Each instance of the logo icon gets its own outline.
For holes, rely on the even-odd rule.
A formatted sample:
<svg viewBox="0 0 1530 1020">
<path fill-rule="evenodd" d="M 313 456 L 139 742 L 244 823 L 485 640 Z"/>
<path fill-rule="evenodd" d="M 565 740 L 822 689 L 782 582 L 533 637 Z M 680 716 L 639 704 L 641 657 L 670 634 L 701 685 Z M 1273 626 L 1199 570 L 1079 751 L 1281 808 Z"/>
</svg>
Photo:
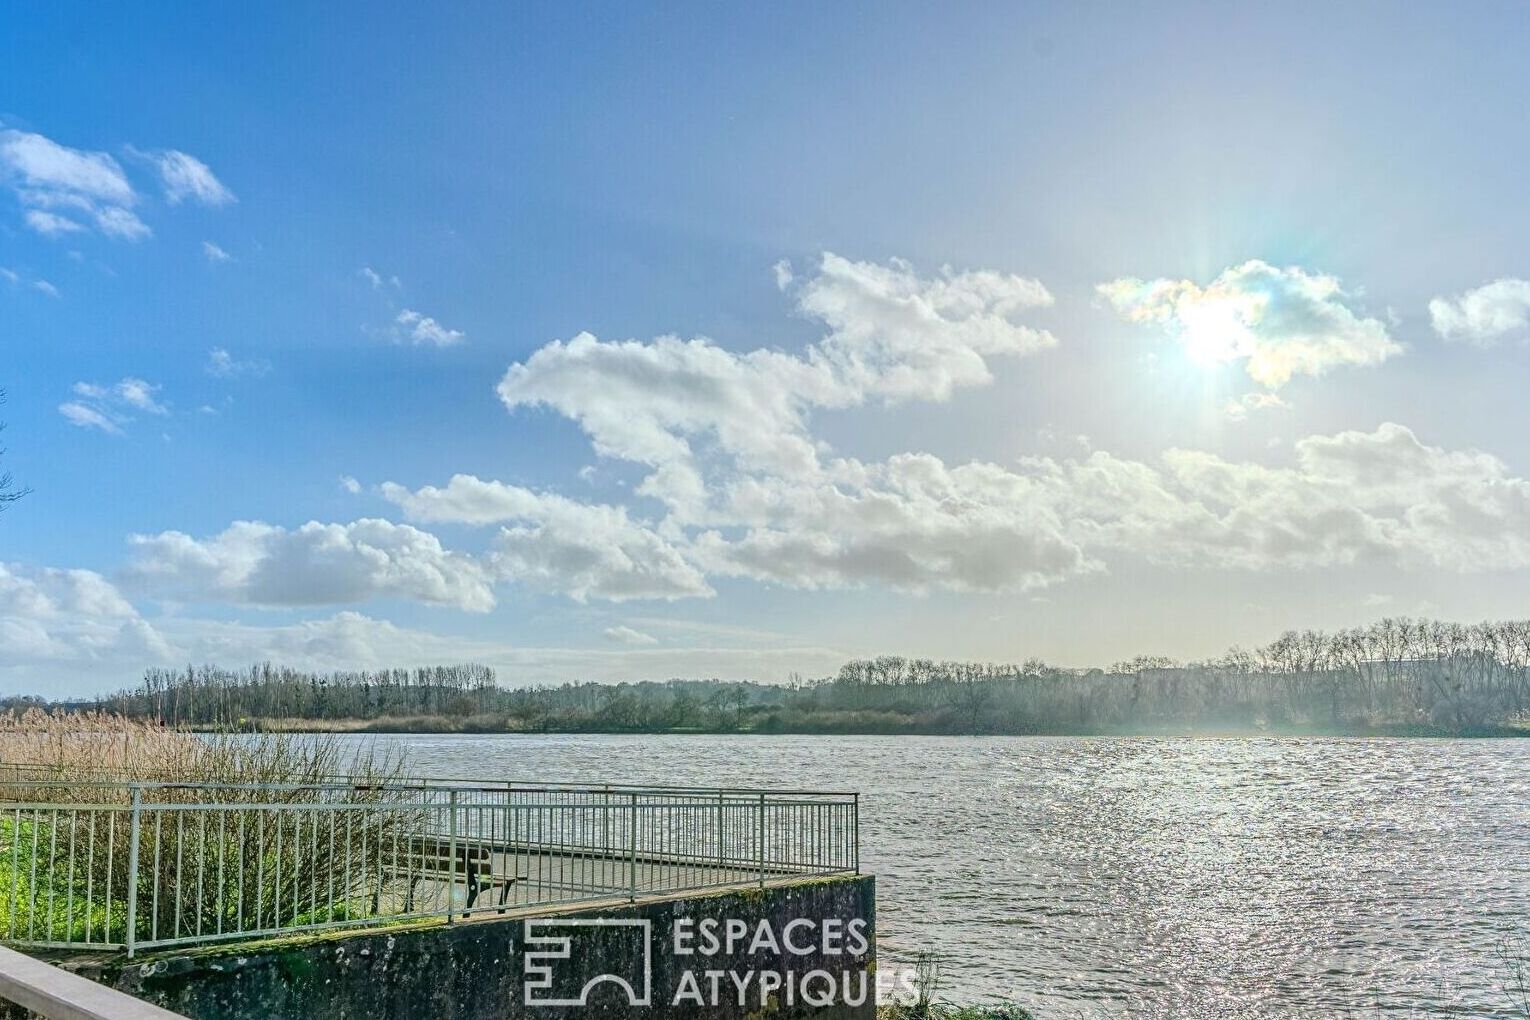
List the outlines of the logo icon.
<svg viewBox="0 0 1530 1020">
<path fill-rule="evenodd" d="M 524 923 L 525 950 L 523 955 L 524 1001 L 526 1006 L 585 1007 L 593 990 L 605 982 L 624 990 L 629 1006 L 650 1006 L 652 990 L 651 923 L 648 919 L 589 918 L 585 919 L 527 919 Z M 605 971 L 587 977 L 573 951 L 577 939 L 581 958 L 599 960 L 607 967 L 612 960 L 626 963 L 618 972 Z"/>
</svg>

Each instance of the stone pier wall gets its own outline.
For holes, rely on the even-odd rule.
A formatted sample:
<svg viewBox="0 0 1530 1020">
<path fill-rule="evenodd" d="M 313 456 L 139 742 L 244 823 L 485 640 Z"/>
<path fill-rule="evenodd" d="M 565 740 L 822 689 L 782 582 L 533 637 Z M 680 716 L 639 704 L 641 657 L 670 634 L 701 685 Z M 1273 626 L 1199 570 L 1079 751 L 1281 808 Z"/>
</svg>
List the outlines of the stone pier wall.
<svg viewBox="0 0 1530 1020">
<path fill-rule="evenodd" d="M 134 960 L 70 958 L 59 962 L 76 972 L 197 1020 L 549 1020 L 595 1016 L 613 1018 L 874 1018 L 876 993 L 874 880 L 869 875 L 771 884 L 765 887 L 473 921 L 152 954 Z"/>
</svg>

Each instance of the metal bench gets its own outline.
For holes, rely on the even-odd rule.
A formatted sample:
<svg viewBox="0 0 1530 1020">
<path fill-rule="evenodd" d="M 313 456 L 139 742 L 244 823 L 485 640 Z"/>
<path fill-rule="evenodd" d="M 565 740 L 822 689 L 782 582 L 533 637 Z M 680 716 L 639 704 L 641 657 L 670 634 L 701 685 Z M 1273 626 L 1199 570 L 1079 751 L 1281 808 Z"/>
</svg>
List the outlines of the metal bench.
<svg viewBox="0 0 1530 1020">
<path fill-rule="evenodd" d="M 405 913 L 413 912 L 416 885 L 422 880 L 442 881 L 450 886 L 461 880 L 467 889 L 464 910 L 471 910 L 480 894 L 498 887 L 499 893 L 497 905 L 503 912 L 512 886 L 527 879 L 525 875 L 495 875 L 492 870 L 493 854 L 489 846 L 460 840 L 454 846 L 451 841 L 435 837 L 415 837 L 408 845 L 402 869 L 408 882 L 405 905 Z"/>
</svg>

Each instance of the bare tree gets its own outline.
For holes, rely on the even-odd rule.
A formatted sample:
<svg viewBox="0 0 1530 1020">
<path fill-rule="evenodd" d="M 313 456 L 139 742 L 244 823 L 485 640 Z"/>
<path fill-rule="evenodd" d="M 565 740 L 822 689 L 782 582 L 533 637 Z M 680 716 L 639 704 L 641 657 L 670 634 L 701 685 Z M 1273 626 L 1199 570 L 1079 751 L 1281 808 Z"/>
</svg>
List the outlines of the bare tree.
<svg viewBox="0 0 1530 1020">
<path fill-rule="evenodd" d="M 30 491 L 14 484 L 11 474 L 7 471 L 0 471 L 0 510 L 4 509 L 7 505 L 19 499 Z M 5 391 L 0 389 L 0 404 L 4 404 L 5 396 Z M 4 455 L 5 451 L 4 447 L 0 447 L 0 456 Z M 5 428 L 4 423 L 0 423 L 0 432 Z"/>
</svg>

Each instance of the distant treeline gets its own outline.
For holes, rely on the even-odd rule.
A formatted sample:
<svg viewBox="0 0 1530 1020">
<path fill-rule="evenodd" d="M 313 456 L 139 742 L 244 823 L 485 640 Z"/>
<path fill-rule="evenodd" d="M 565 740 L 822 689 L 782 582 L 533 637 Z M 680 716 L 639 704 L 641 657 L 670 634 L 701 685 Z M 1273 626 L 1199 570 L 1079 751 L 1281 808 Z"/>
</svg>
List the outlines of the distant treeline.
<svg viewBox="0 0 1530 1020">
<path fill-rule="evenodd" d="M 716 679 L 502 688 L 491 668 L 475 665 L 317 674 L 266 664 L 234 671 L 209 666 L 147 672 L 141 687 L 93 702 L 92 706 L 181 725 L 238 727 L 306 720 L 318 726 L 389 730 L 621 732 L 656 731 L 990 734 L 1168 733 L 1197 731 L 1474 733 L 1510 731 L 1530 710 L 1530 620 L 1466 625 L 1392 617 L 1355 630 L 1288 632 L 1267 646 L 1188 664 L 1147 656 L 1102 669 L 1064 669 L 1034 659 L 1021 664 L 948 662 L 888 656 L 849 662 L 834 677 L 778 685 Z"/>
</svg>

